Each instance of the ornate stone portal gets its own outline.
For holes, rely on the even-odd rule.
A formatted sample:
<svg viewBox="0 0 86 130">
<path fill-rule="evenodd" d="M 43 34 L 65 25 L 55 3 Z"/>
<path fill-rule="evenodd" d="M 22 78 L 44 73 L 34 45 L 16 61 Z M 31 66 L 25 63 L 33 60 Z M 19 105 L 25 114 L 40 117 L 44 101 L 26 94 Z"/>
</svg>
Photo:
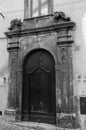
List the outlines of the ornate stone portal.
<svg viewBox="0 0 86 130">
<path fill-rule="evenodd" d="M 9 116 L 9 120 L 20 121 L 22 120 L 22 116 L 23 92 L 23 87 L 25 87 L 23 84 L 24 77 L 23 76 L 23 65 L 26 57 L 31 51 L 36 50 L 40 50 L 42 49 L 47 51 L 52 55 L 54 60 L 55 60 L 55 116 L 56 120 L 55 122 L 57 126 L 65 128 L 76 128 L 78 127 L 76 114 L 76 109 L 74 105 L 73 92 L 73 78 L 72 57 L 72 53 L 73 35 L 74 31 L 75 23 L 71 21 L 69 17 L 68 17 L 62 12 L 57 12 L 51 15 L 50 15 L 26 19 L 21 23 L 20 20 L 13 20 L 9 29 L 9 30 L 10 31 L 5 33 L 8 38 L 8 49 L 7 47 L 9 54 L 9 74 L 10 72 L 9 81 L 8 104 L 7 108 L 5 111 L 5 117 L 8 119 Z M 29 103 L 30 102 L 26 103 L 29 104 Z"/>
</svg>

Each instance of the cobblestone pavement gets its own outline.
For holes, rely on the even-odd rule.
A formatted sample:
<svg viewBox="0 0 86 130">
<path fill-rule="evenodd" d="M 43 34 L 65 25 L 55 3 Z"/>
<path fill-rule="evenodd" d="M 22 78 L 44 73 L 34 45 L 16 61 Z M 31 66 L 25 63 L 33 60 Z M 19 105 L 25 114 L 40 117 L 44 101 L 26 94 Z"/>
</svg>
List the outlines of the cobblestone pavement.
<svg viewBox="0 0 86 130">
<path fill-rule="evenodd" d="M 45 129 L 39 126 L 37 126 L 37 123 L 35 126 L 33 122 L 33 125 L 29 125 L 31 124 L 27 125 L 27 123 L 19 123 L 21 124 L 15 123 L 9 123 L 2 121 L 0 121 L 0 130 L 45 130 Z"/>
<path fill-rule="evenodd" d="M 46 128 L 44 128 L 39 126 L 37 127 L 37 125 L 35 127 L 32 127 L 32 125 L 31 126 L 29 125 L 29 127 L 27 125 L 26 126 L 25 125 L 22 125 L 23 124 L 19 125 L 15 123 L 0 122 L 0 130 L 80 130 L 80 129 L 66 129 L 66 128 L 57 128 L 57 127 L 51 127 L 50 126 L 48 127 L 48 126 L 45 126 Z M 34 124 L 34 123 L 33 124 Z M 33 125 L 34 126 L 34 125 Z"/>
<path fill-rule="evenodd" d="M 15 122 L 17 123 L 10 122 L 6 122 L 6 121 L 2 119 L 4 118 L 0 116 L 0 130 L 65 130 L 62 128 L 57 128 L 56 126 L 48 124 L 43 124 L 45 123 L 41 124 L 43 123 L 33 122 L 28 122 L 30 123 L 26 122 Z M 68 128 L 67 130 L 69 130 Z"/>
<path fill-rule="evenodd" d="M 25 123 L 27 125 L 22 125 L 23 123 L 20 125 L 19 125 L 15 123 L 14 123 L 0 122 L 0 130 L 45 130 L 45 128 L 35 125 L 34 124 L 33 122 L 33 126 L 29 124 L 29 126 Z M 50 128 L 45 126 L 46 128 L 46 130 L 64 130 L 62 129 L 56 129 L 52 127 L 50 127 Z"/>
<path fill-rule="evenodd" d="M 31 129 L 27 128 L 21 126 L 18 126 L 13 124 L 9 124 L 4 122 L 0 122 L 0 130 L 29 130 Z"/>
</svg>

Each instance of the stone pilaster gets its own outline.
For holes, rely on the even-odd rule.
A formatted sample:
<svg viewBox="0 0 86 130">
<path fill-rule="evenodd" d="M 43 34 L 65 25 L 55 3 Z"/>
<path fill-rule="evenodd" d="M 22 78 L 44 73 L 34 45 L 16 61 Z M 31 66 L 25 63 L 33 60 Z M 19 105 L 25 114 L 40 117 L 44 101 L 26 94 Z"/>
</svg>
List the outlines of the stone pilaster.
<svg viewBox="0 0 86 130">
<path fill-rule="evenodd" d="M 57 125 L 62 127 L 69 128 L 76 128 L 78 127 L 76 119 L 76 113 L 74 112 L 73 95 L 73 76 L 72 59 L 72 51 L 73 37 L 72 32 L 73 34 L 73 28 L 71 28 L 72 26 L 70 27 L 66 27 L 62 29 L 58 29 L 57 34 L 57 48 L 58 58 L 57 56 L 58 62 L 58 66 L 57 68 L 60 79 L 59 78 L 60 82 L 57 87 L 57 88 L 62 91 L 60 91 L 60 95 L 59 98 L 61 95 L 60 101 L 61 103 L 58 102 L 58 100 L 56 100 L 60 105 L 60 109 L 59 109 L 57 104 Z"/>
<path fill-rule="evenodd" d="M 9 77 L 8 86 L 9 86 L 8 90 L 8 94 L 7 107 L 5 111 L 5 117 L 10 117 L 5 120 L 10 120 L 10 118 L 12 122 L 12 120 L 15 121 L 16 117 L 16 112 L 18 105 L 19 100 L 18 97 L 19 94 L 18 91 L 19 93 L 18 89 L 19 91 L 18 84 L 18 55 L 19 45 L 18 38 L 14 38 L 8 41 L 8 49 L 7 47 L 9 54 Z"/>
</svg>

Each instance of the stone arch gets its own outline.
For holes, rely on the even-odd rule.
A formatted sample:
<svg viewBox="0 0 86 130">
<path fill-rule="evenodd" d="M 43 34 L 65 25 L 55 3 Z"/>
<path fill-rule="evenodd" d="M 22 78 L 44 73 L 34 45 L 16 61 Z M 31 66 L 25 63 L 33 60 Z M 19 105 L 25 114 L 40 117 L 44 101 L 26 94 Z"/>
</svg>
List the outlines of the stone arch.
<svg viewBox="0 0 86 130">
<path fill-rule="evenodd" d="M 25 54 L 24 54 L 22 62 L 22 66 L 23 66 L 25 59 L 27 56 L 28 55 L 33 51 L 37 50 L 42 49 L 49 52 L 53 57 L 55 62 L 56 67 L 57 65 L 57 59 L 54 53 L 51 48 L 47 47 L 48 46 L 40 45 L 41 46 L 37 45 L 29 49 L 28 50 Z"/>
</svg>

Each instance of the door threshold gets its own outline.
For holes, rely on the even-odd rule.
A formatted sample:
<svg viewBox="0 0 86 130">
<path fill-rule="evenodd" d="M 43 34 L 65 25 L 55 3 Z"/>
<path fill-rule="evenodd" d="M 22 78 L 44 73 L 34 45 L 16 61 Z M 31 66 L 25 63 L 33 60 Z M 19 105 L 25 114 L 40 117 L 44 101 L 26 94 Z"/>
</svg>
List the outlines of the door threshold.
<svg viewBox="0 0 86 130">
<path fill-rule="evenodd" d="M 55 130 L 56 127 L 57 129 L 56 125 L 52 124 L 44 123 L 35 122 L 31 122 L 21 121 L 22 122 L 17 122 L 15 123 L 16 125 L 30 128 L 34 129 L 39 128 L 45 128 L 43 129 L 47 128 L 50 129 L 48 128 L 52 128 L 52 130 Z M 60 129 L 59 128 L 59 130 L 60 130 Z"/>
</svg>

